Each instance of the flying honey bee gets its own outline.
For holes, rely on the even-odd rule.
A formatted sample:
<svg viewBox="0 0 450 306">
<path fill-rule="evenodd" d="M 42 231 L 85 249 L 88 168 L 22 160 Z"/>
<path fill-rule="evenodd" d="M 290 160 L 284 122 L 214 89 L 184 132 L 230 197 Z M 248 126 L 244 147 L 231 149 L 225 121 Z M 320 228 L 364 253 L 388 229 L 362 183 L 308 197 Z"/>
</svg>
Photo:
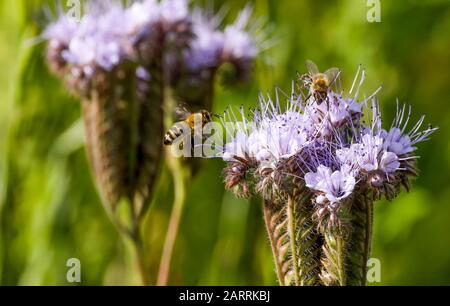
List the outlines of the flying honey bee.
<svg viewBox="0 0 450 306">
<path fill-rule="evenodd" d="M 306 66 L 308 70 L 308 74 L 301 75 L 299 79 L 302 83 L 303 81 L 304 86 L 309 88 L 311 94 L 317 102 L 319 104 L 326 100 L 330 86 L 335 82 L 339 75 L 340 71 L 338 68 L 332 68 L 323 73 L 320 72 L 317 66 L 313 61 L 307 60 L 306 62 Z"/>
<path fill-rule="evenodd" d="M 177 138 L 183 135 L 183 130 L 181 124 L 189 126 L 190 130 L 195 132 L 194 130 L 197 126 L 200 121 L 201 125 L 201 128 L 212 121 L 212 114 L 205 110 L 195 113 L 191 112 L 188 107 L 184 104 L 179 104 L 175 110 L 175 114 L 180 121 L 172 126 L 169 130 L 164 137 L 164 145 L 168 146 L 172 145 Z"/>
</svg>

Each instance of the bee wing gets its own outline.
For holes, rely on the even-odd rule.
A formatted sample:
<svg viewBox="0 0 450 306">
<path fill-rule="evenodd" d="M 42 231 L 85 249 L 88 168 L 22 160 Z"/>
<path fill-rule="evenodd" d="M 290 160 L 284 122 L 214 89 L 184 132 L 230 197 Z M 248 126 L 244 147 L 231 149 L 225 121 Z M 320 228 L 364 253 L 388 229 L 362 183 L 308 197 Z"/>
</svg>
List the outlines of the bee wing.
<svg viewBox="0 0 450 306">
<path fill-rule="evenodd" d="M 189 117 L 192 113 L 189 107 L 186 103 L 180 103 L 175 109 L 174 113 L 177 120 L 184 121 Z"/>
<path fill-rule="evenodd" d="M 328 70 L 324 73 L 326 75 L 328 79 L 331 84 L 335 82 L 338 77 L 340 73 L 340 69 L 336 68 L 332 68 Z"/>
<path fill-rule="evenodd" d="M 320 72 L 317 66 L 314 62 L 310 60 L 306 60 L 306 62 L 305 63 L 309 73 L 313 75 L 317 74 L 321 73 Z"/>
</svg>

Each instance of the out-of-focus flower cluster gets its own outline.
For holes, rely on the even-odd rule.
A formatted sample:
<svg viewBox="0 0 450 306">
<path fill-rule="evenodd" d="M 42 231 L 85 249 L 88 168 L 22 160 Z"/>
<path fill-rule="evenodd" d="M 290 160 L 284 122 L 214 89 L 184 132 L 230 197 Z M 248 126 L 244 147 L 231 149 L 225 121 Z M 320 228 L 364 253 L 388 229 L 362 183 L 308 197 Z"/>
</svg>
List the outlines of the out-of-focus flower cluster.
<svg viewBox="0 0 450 306">
<path fill-rule="evenodd" d="M 378 103 L 376 99 L 377 92 L 361 101 L 358 97 L 360 90 L 360 85 L 346 94 L 337 86 L 330 88 L 325 101 L 316 101 L 313 94 L 309 92 L 296 92 L 294 85 L 292 95 L 287 95 L 277 89 L 276 100 L 260 96 L 259 108 L 252 110 L 247 118 L 242 108 L 238 117 L 231 108 L 226 112 L 223 122 L 233 140 L 225 145 L 223 159 L 229 164 L 225 171 L 227 187 L 235 191 L 236 195 L 246 197 L 255 193 L 272 202 L 283 202 L 283 198 L 299 191 L 306 191 L 313 195 L 312 202 L 319 220 L 329 225 L 340 225 L 354 197 L 363 195 L 376 199 L 384 198 L 391 200 L 399 193 L 402 186 L 409 191 L 411 178 L 418 175 L 416 167 L 416 144 L 426 140 L 436 130 L 430 126 L 423 128 L 424 116 L 415 124 L 410 126 L 411 108 L 397 104 L 398 111 L 390 129 L 383 129 Z M 354 82 L 363 83 L 364 73 L 359 70 Z M 286 97 L 287 107 L 280 105 L 285 103 L 281 97 Z"/>
<path fill-rule="evenodd" d="M 197 8 L 190 9 L 188 0 L 152 0 L 136 1 L 126 7 L 112 0 L 107 1 L 90 1 L 85 14 L 79 22 L 61 13 L 57 20 L 48 26 L 43 35 L 49 42 L 47 52 L 48 61 L 53 71 L 58 75 L 65 78 L 70 88 L 79 95 L 86 96 L 100 75 L 115 73 L 119 78 L 126 79 L 128 73 L 144 72 L 139 67 L 161 62 L 164 67 L 165 78 L 177 91 L 181 98 L 188 102 L 201 103 L 205 93 L 211 88 L 216 70 L 222 65 L 229 62 L 236 73 L 236 79 L 245 79 L 250 72 L 256 56 L 261 49 L 256 33 L 250 26 L 251 9 L 247 7 L 239 15 L 233 24 L 222 26 L 223 12 L 215 15 L 211 12 Z"/>
</svg>

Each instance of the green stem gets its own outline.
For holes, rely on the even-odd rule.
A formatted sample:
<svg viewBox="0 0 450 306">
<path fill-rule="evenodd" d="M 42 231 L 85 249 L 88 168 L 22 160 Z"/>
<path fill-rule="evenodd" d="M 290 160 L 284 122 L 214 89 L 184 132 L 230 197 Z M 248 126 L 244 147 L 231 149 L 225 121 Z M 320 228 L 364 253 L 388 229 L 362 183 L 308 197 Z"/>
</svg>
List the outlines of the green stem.
<svg viewBox="0 0 450 306">
<path fill-rule="evenodd" d="M 347 286 L 347 274 L 346 265 L 348 241 L 348 236 L 344 229 L 340 230 L 327 228 L 323 233 L 324 235 L 324 240 L 322 264 L 321 279 L 323 284 L 327 286 Z"/>
<path fill-rule="evenodd" d="M 318 224 L 312 220 L 314 212 L 310 201 L 311 197 L 309 194 L 300 194 L 297 198 L 296 217 L 297 235 L 295 244 L 296 243 L 298 254 L 298 265 L 300 281 L 300 286 L 314 286 L 319 284 L 320 262 L 322 240 L 317 230 Z"/>
<path fill-rule="evenodd" d="M 181 159 L 173 157 L 169 151 L 167 154 L 167 162 L 172 173 L 174 182 L 174 192 L 175 196 L 172 211 L 166 236 L 159 269 L 157 285 L 160 286 L 166 286 L 168 282 L 173 251 L 178 234 L 181 220 L 183 214 L 186 196 L 186 186 L 190 173 L 189 169 L 183 165 Z"/>
<path fill-rule="evenodd" d="M 338 257 L 337 256 L 338 265 L 339 279 L 338 279 L 340 287 L 341 286 L 345 286 L 346 284 L 346 279 L 345 260 L 344 261 L 345 253 L 345 243 L 342 237 L 338 237 L 337 240 L 337 251 Z"/>
<path fill-rule="evenodd" d="M 135 254 L 136 262 L 140 277 L 142 286 L 151 286 L 151 281 L 147 264 L 146 259 L 145 244 L 142 238 L 141 231 L 141 227 L 142 223 L 141 223 L 137 209 L 134 205 L 129 205 L 132 221 L 130 233 L 130 237 L 132 242 Z"/>
<path fill-rule="evenodd" d="M 290 238 L 290 242 L 292 262 L 293 271 L 294 273 L 295 285 L 298 286 L 300 285 L 299 274 L 298 263 L 297 254 L 298 256 L 296 241 L 296 230 L 295 207 L 295 202 L 293 198 L 289 196 L 287 206 L 288 227 L 288 231 Z"/>
<path fill-rule="evenodd" d="M 364 205 L 364 211 L 365 223 L 364 230 L 365 234 L 364 241 L 364 252 L 362 258 L 362 270 L 361 285 L 365 287 L 367 280 L 367 262 L 369 259 L 372 246 L 372 242 L 373 220 L 373 202 L 369 199 L 367 195 L 363 197 Z"/>
<path fill-rule="evenodd" d="M 354 200 L 352 211 L 352 227 L 353 229 L 351 239 L 352 243 L 348 251 L 348 281 L 349 285 L 359 286 L 363 286 L 366 284 L 367 270 L 367 262 L 370 256 L 372 238 L 373 216 L 373 204 L 370 193 L 359 196 Z"/>
<path fill-rule="evenodd" d="M 266 200 L 263 207 L 264 217 L 272 251 L 274 258 L 276 270 L 280 285 L 285 286 L 295 285 L 300 286 L 311 286 L 319 284 L 320 261 L 322 241 L 317 229 L 317 225 L 312 219 L 313 210 L 309 207 L 310 201 L 310 195 L 299 192 L 280 203 L 276 203 Z"/>
<path fill-rule="evenodd" d="M 125 246 L 131 251 L 133 259 L 133 264 L 134 264 L 140 279 L 139 284 L 143 286 L 150 286 L 152 281 L 150 276 L 148 267 L 146 263 L 146 251 L 144 242 L 141 235 L 141 223 L 138 218 L 134 206 L 130 204 L 132 203 L 128 198 L 126 205 L 129 211 L 127 215 L 127 219 L 124 224 L 123 216 L 116 213 L 109 216 L 119 233 Z"/>
<path fill-rule="evenodd" d="M 146 265 L 145 247 L 138 229 L 136 231 L 131 238 L 132 238 L 132 243 L 134 250 L 136 260 L 137 268 L 139 272 L 141 283 L 144 286 L 150 286 L 151 284 L 151 280 L 148 272 L 147 263 Z"/>
<path fill-rule="evenodd" d="M 285 279 L 283 273 L 282 264 L 280 261 L 280 255 L 277 247 L 277 243 L 276 238 L 274 234 L 275 229 L 274 228 L 274 222 L 272 221 L 273 215 L 273 204 L 267 201 L 264 201 L 263 205 L 264 219 L 267 231 L 269 238 L 272 251 L 277 274 L 278 280 L 281 286 L 285 286 Z"/>
<path fill-rule="evenodd" d="M 363 263 L 363 277 L 361 282 L 364 287 L 366 285 L 367 277 L 367 263 L 370 257 L 371 251 L 372 240 L 373 230 L 373 202 L 366 197 L 365 196 L 366 210 L 366 228 L 365 247 Z"/>
</svg>

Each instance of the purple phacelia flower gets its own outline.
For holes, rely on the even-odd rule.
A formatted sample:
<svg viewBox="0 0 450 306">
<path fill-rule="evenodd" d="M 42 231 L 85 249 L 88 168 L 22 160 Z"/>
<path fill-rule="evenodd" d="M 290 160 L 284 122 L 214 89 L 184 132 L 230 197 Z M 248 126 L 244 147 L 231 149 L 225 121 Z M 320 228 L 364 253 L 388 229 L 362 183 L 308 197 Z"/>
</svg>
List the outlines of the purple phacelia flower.
<svg viewBox="0 0 450 306">
<path fill-rule="evenodd" d="M 119 6 L 112 6 L 106 11 L 96 11 L 84 16 L 75 29 L 70 28 L 71 32 L 69 38 L 65 38 L 61 41 L 67 43 L 67 49 L 62 51 L 62 58 L 68 63 L 79 67 L 98 66 L 103 69 L 109 71 L 119 63 L 126 55 L 126 34 L 127 36 L 126 27 L 117 27 L 117 23 L 126 20 L 123 8 Z M 45 35 L 52 40 L 59 39 L 58 37 L 50 37 L 55 31 L 54 29 Z M 61 24 L 66 25 L 60 21 L 50 27 L 53 29 Z M 63 21 L 68 17 L 60 17 Z M 60 30 L 64 30 L 64 25 Z"/>
<path fill-rule="evenodd" d="M 263 36 L 257 36 L 248 24 L 251 16 L 251 9 L 247 8 L 240 13 L 236 22 L 230 25 L 223 25 L 225 14 L 223 9 L 216 13 L 210 10 L 201 9 L 197 7 L 190 11 L 186 18 L 170 26 L 163 22 L 167 35 L 167 40 L 172 42 L 164 57 L 167 78 L 179 98 L 199 109 L 211 109 L 211 96 L 214 91 L 213 83 L 219 75 L 223 84 L 232 84 L 242 81 L 247 81 L 255 62 L 256 57 L 263 47 Z M 254 50 L 250 53 L 241 54 L 236 48 L 247 50 Z M 230 40 L 230 34 L 233 30 L 240 37 L 237 41 L 237 36 Z M 220 69 L 226 64 L 226 69 Z"/>
<path fill-rule="evenodd" d="M 304 127 L 303 116 L 300 112 L 295 110 L 295 104 L 293 100 L 289 107 L 283 112 L 279 105 L 278 95 L 275 103 L 270 97 L 266 100 L 261 94 L 260 99 L 260 109 L 253 112 L 252 122 L 246 122 L 246 116 L 241 108 L 242 124 L 235 125 L 233 130 L 229 130 L 228 134 L 234 137 L 233 141 L 225 146 L 224 155 L 225 159 L 230 160 L 235 156 L 242 157 L 247 156 L 261 162 L 270 162 L 274 163 L 288 158 L 296 154 L 308 141 L 308 136 L 307 129 Z M 224 122 L 237 117 L 230 109 L 224 119 Z M 245 145 L 242 141 L 246 141 Z"/>
<path fill-rule="evenodd" d="M 64 45 L 67 46 L 70 42 L 76 32 L 77 28 L 77 21 L 73 18 L 71 18 L 63 14 L 57 19 L 57 20 L 49 25 L 43 34 L 43 38 L 47 39 L 50 44 Z"/>
<path fill-rule="evenodd" d="M 257 42 L 252 34 L 246 30 L 249 24 L 252 11 L 251 7 L 247 7 L 240 13 L 235 23 L 226 27 L 224 31 L 224 46 L 223 53 L 225 58 L 228 58 L 232 61 L 237 61 L 255 58 L 259 51 L 258 47 Z"/>
<path fill-rule="evenodd" d="M 184 20 L 189 18 L 189 5 L 188 0 L 162 0 L 160 6 L 160 10 L 162 19 L 166 22 L 171 23 L 176 23 Z"/>
<path fill-rule="evenodd" d="M 425 118 L 423 115 L 420 119 L 409 132 L 405 133 L 411 116 L 411 106 L 406 115 L 406 104 L 402 108 L 397 107 L 397 114 L 390 131 L 382 130 L 380 132 L 385 141 L 384 145 L 385 149 L 398 155 L 399 156 L 407 155 L 417 150 L 417 149 L 414 145 L 420 142 L 426 141 L 429 137 L 436 129 L 430 126 L 424 130 L 420 130 Z"/>
<path fill-rule="evenodd" d="M 412 143 L 409 137 L 401 132 L 401 130 L 397 128 L 392 128 L 389 132 L 383 131 L 382 135 L 384 139 L 384 147 L 385 149 L 398 155 L 402 155 L 410 153 L 416 150 L 416 148 L 412 147 Z"/>
<path fill-rule="evenodd" d="M 372 136 L 366 133 L 362 138 L 360 143 L 353 144 L 350 148 L 341 149 L 337 151 L 336 155 L 342 163 L 350 164 L 354 164 L 363 171 L 369 172 L 381 170 L 387 173 L 396 171 L 398 168 L 393 169 L 394 164 L 392 164 L 394 158 L 392 156 L 393 153 L 386 155 L 388 152 L 383 150 L 383 145 L 384 139 L 378 136 Z M 387 166 L 387 160 L 389 160 L 389 165 L 386 169 L 384 166 Z"/>
<path fill-rule="evenodd" d="M 159 22 L 161 18 L 161 9 L 158 2 L 155 0 L 146 0 L 144 1 L 136 1 L 125 11 L 127 24 L 125 26 L 126 31 L 130 33 L 137 32 L 144 26 L 150 24 Z"/>
<path fill-rule="evenodd" d="M 163 67 L 165 77 L 175 90 L 175 94 L 196 108 L 210 109 L 211 94 L 216 73 L 221 65 L 229 62 L 237 73 L 233 74 L 232 80 L 242 80 L 249 74 L 256 56 L 261 48 L 255 34 L 249 27 L 251 11 L 248 7 L 244 9 L 234 24 L 221 26 L 224 16 L 223 10 L 216 14 L 197 8 L 190 10 L 188 0 L 154 0 L 134 1 L 127 7 L 114 0 L 88 1 L 86 12 L 79 21 L 70 18 L 61 12 L 57 20 L 49 25 L 42 36 L 49 41 L 47 52 L 49 66 L 59 76 L 64 78 L 71 89 L 80 96 L 86 96 L 97 82 L 91 82 L 98 74 L 102 80 L 107 76 L 124 79 L 124 70 L 129 70 L 132 65 L 139 67 Z"/>
<path fill-rule="evenodd" d="M 188 50 L 186 50 L 184 60 L 190 70 L 197 71 L 202 69 L 215 68 L 219 66 L 224 45 L 224 36 L 223 32 L 219 30 L 221 19 L 219 16 L 210 17 L 206 16 L 204 12 L 199 9 L 196 9 L 193 14 L 192 20 L 194 37 Z"/>
<path fill-rule="evenodd" d="M 398 156 L 395 153 L 391 152 L 387 152 L 385 151 L 381 157 L 379 164 L 380 164 L 380 168 L 383 172 L 388 173 L 393 173 L 398 170 L 399 170 L 401 164 L 400 164 Z"/>
<path fill-rule="evenodd" d="M 238 159 L 236 158 L 245 158 L 246 156 L 250 156 L 250 152 L 254 150 L 250 150 L 249 146 L 250 140 L 249 142 L 249 137 L 247 133 L 241 131 L 237 131 L 235 135 L 233 140 L 225 145 L 224 152 L 222 158 L 226 161 L 233 161 Z"/>
<path fill-rule="evenodd" d="M 266 99 L 261 96 L 258 109 L 252 111 L 249 122 L 241 109 L 242 123 L 234 125 L 235 129 L 227 129 L 232 140 L 224 146 L 223 158 L 231 164 L 242 162 L 250 167 L 233 169 L 243 169 L 246 173 L 240 173 L 240 184 L 256 187 L 253 191 L 268 199 L 286 194 L 296 194 L 295 190 L 304 190 L 305 185 L 314 196 L 312 203 L 316 205 L 318 217 L 330 216 L 331 224 L 340 224 L 339 215 L 344 205 L 353 198 L 368 194 L 377 199 L 383 196 L 390 200 L 398 194 L 402 185 L 409 191 L 409 180 L 417 175 L 414 152 L 418 143 L 427 140 L 436 129 L 429 127 L 421 132 L 424 116 L 406 133 L 411 111 L 406 114 L 406 107 L 400 108 L 390 130 L 384 131 L 376 97 L 379 90 L 367 98 L 358 101 L 359 94 L 365 75 L 358 72 L 354 85 L 360 79 L 358 87 L 353 86 L 346 98 L 336 86 L 336 92 L 330 88 L 324 101 L 316 101 L 315 95 L 295 92 L 294 85 L 292 95 L 280 95 L 287 98 L 282 102 L 278 89 L 275 101 L 270 98 Z M 239 120 L 230 109 L 224 119 L 224 123 Z M 226 180 L 235 178 L 237 174 L 235 172 Z"/>
<path fill-rule="evenodd" d="M 350 196 L 353 192 L 356 182 L 354 175 L 354 173 L 348 165 L 344 165 L 341 169 L 333 172 L 329 167 L 321 165 L 317 168 L 317 172 L 310 172 L 305 175 L 305 180 L 306 186 L 312 189 L 323 193 L 323 195 L 331 204 L 339 203 Z M 320 197 L 319 202 L 322 204 L 325 199 Z"/>
</svg>

